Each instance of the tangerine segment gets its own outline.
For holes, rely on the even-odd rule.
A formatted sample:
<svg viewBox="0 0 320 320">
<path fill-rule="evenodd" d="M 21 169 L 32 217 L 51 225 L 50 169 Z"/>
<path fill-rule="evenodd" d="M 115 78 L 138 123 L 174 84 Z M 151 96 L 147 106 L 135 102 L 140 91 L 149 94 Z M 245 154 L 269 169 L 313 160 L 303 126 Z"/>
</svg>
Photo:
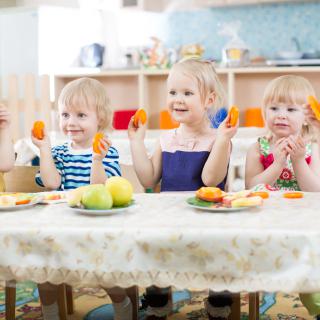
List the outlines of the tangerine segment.
<svg viewBox="0 0 320 320">
<path fill-rule="evenodd" d="M 302 192 L 287 192 L 283 194 L 284 199 L 285 198 L 292 199 L 303 198 L 303 196 L 304 196 Z"/>
<path fill-rule="evenodd" d="M 32 132 L 34 137 L 40 140 L 42 140 L 44 137 L 44 129 L 45 125 L 43 121 L 35 121 L 33 127 Z"/>
<path fill-rule="evenodd" d="M 232 127 L 233 127 L 237 124 L 239 116 L 239 110 L 237 106 L 232 106 L 230 110 L 229 111 L 229 120 L 228 124 Z"/>
<path fill-rule="evenodd" d="M 24 199 L 16 201 L 15 205 L 16 204 L 17 205 L 21 205 L 30 203 L 32 201 L 29 199 Z"/>
<path fill-rule="evenodd" d="M 308 103 L 310 106 L 312 110 L 313 111 L 316 118 L 316 119 L 320 121 L 320 104 L 314 96 L 308 96 Z"/>
<path fill-rule="evenodd" d="M 101 154 L 100 147 L 101 147 L 100 145 L 100 141 L 104 136 L 105 135 L 101 132 L 99 132 L 95 134 L 93 141 L 93 149 L 94 153 L 96 153 Z"/>
<path fill-rule="evenodd" d="M 269 192 L 265 191 L 255 191 L 257 192 L 253 192 L 250 194 L 250 198 L 252 196 L 259 196 L 264 199 L 270 198 L 269 197 Z"/>
<path fill-rule="evenodd" d="M 147 119 L 147 115 L 145 110 L 143 108 L 139 108 L 134 115 L 134 118 L 133 123 L 135 127 L 138 127 L 139 125 L 139 121 L 143 124 L 145 124 Z"/>
<path fill-rule="evenodd" d="M 202 200 L 212 202 L 221 202 L 223 197 L 225 194 L 220 188 L 212 187 L 202 187 L 196 191 L 196 197 Z"/>
</svg>

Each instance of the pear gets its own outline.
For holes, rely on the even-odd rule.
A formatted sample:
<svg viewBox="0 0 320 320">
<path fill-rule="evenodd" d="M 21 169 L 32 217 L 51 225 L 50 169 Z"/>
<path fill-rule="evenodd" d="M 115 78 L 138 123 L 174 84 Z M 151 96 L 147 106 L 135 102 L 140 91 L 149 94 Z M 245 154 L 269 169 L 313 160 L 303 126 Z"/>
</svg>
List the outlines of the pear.
<svg viewBox="0 0 320 320">
<path fill-rule="evenodd" d="M 85 186 L 82 186 L 72 190 L 68 192 L 66 196 L 68 205 L 71 207 L 81 207 L 81 201 L 83 193 L 89 186 L 89 185 Z"/>
</svg>

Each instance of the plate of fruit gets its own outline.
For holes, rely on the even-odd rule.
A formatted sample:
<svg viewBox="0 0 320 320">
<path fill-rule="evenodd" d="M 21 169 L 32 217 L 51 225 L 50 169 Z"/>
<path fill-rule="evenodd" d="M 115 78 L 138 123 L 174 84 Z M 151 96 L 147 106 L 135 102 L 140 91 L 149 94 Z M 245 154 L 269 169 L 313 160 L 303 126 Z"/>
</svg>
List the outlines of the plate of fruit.
<svg viewBox="0 0 320 320">
<path fill-rule="evenodd" d="M 0 196 L 0 211 L 12 211 L 24 209 L 31 207 L 38 203 L 42 202 L 42 196 L 38 194 L 32 193 L 1 193 Z"/>
<path fill-rule="evenodd" d="M 67 202 L 69 207 L 76 212 L 80 214 L 96 216 L 103 216 L 116 214 L 125 212 L 134 207 L 133 192 L 133 188 L 131 184 L 127 179 L 120 177 L 112 177 L 107 179 L 106 184 L 94 184 L 80 187 L 76 189 L 72 190 L 67 193 Z"/>
<path fill-rule="evenodd" d="M 261 193 L 263 192 L 256 193 L 249 190 L 245 190 L 234 193 L 227 193 L 218 188 L 212 187 L 202 187 L 196 191 L 195 197 L 191 197 L 187 199 L 187 204 L 192 207 L 198 209 L 207 211 L 218 212 L 229 212 L 244 211 L 253 208 L 257 207 L 262 206 L 263 202 L 263 198 L 268 198 L 268 192 Z"/>
</svg>

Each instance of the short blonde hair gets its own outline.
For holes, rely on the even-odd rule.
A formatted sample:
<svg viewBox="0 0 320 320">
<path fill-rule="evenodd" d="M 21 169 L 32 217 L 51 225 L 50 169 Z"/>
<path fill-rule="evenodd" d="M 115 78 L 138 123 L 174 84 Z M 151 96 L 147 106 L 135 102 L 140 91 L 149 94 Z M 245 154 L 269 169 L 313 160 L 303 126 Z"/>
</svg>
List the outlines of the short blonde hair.
<svg viewBox="0 0 320 320">
<path fill-rule="evenodd" d="M 214 102 L 212 106 L 208 111 L 209 115 L 213 115 L 218 109 L 224 106 L 225 96 L 225 92 L 214 67 L 213 63 L 209 61 L 204 61 L 194 58 L 190 58 L 181 61 L 173 65 L 172 70 L 171 68 L 170 73 L 175 72 L 180 72 L 195 79 L 197 82 L 201 98 L 203 102 L 204 102 L 209 93 L 215 93 L 215 98 Z"/>
<path fill-rule="evenodd" d="M 296 105 L 302 105 L 307 103 L 307 97 L 310 95 L 315 95 L 314 89 L 309 81 L 305 78 L 301 76 L 291 75 L 283 75 L 272 80 L 267 86 L 264 92 L 262 103 L 263 116 L 265 120 L 266 114 L 266 108 L 271 105 L 280 103 Z M 302 136 L 310 135 L 312 134 L 312 130 L 309 124 L 303 124 L 302 132 Z"/>
<path fill-rule="evenodd" d="M 96 108 L 97 116 L 99 123 L 98 131 L 112 130 L 113 113 L 108 96 L 107 95 L 106 90 L 102 83 L 97 80 L 90 78 L 83 77 L 70 82 L 63 89 L 60 94 L 58 101 L 58 106 L 64 106 L 75 107 L 80 104 L 85 106 L 88 108 L 92 107 Z"/>
</svg>

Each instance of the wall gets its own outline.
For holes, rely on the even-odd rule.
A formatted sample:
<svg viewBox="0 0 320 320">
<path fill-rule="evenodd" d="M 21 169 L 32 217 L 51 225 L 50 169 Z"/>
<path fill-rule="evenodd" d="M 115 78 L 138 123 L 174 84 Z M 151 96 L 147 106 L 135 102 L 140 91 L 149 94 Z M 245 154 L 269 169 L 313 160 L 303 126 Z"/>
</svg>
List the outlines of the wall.
<svg viewBox="0 0 320 320">
<path fill-rule="evenodd" d="M 241 38 L 247 43 L 252 50 L 254 54 L 262 54 L 268 57 L 272 57 L 278 50 L 288 50 L 292 48 L 291 38 L 295 36 L 300 42 L 303 50 L 316 49 L 320 49 L 320 2 L 313 2 L 309 3 L 297 3 L 248 5 L 246 6 L 210 8 L 196 11 L 167 13 L 163 19 L 163 27 L 168 31 L 166 35 L 165 42 L 168 46 L 177 47 L 184 44 L 199 42 L 203 43 L 206 49 L 206 57 L 221 58 L 221 49 L 229 39 L 219 35 L 218 32 L 222 23 L 239 20 L 243 23 L 240 32 Z"/>
</svg>

